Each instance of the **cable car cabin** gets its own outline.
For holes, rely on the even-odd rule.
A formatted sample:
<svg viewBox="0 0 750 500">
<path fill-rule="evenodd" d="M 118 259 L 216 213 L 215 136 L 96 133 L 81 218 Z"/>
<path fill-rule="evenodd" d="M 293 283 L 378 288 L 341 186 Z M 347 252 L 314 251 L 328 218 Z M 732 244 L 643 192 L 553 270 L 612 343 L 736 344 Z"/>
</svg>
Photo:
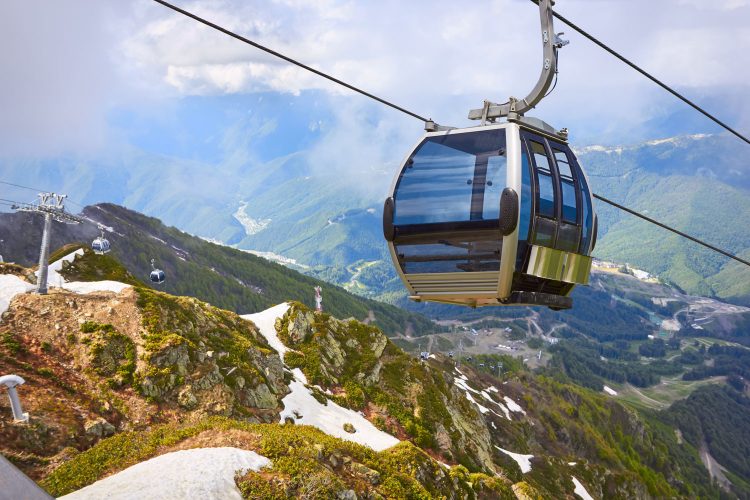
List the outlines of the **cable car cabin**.
<svg viewBox="0 0 750 500">
<path fill-rule="evenodd" d="M 98 238 L 94 239 L 91 245 L 91 249 L 97 254 L 105 254 L 109 252 L 111 247 L 109 242 L 106 238 L 100 237 L 96 237 Z"/>
<path fill-rule="evenodd" d="M 155 269 L 151 271 L 150 276 L 150 281 L 153 283 L 158 284 L 162 284 L 165 280 L 165 274 L 163 270 L 157 269 Z"/>
<path fill-rule="evenodd" d="M 572 301 L 569 295 L 576 284 L 587 284 L 596 236 L 596 218 L 587 179 L 565 139 L 566 134 L 557 132 L 540 120 L 523 117 L 508 123 L 427 133 L 407 158 L 394 182 L 384 208 L 384 232 L 394 264 L 413 300 L 481 306 L 490 305 L 545 305 L 555 309 L 571 308 Z"/>
</svg>

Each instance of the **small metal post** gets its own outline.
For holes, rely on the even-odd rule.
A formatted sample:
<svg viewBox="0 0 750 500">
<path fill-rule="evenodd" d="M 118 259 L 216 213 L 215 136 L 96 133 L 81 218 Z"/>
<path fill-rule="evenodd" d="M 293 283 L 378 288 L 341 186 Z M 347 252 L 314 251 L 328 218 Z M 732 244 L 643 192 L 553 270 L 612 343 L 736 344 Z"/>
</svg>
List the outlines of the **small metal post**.
<svg viewBox="0 0 750 500">
<path fill-rule="evenodd" d="M 44 225 L 40 253 L 37 286 L 36 293 L 41 294 L 47 294 L 48 262 L 52 216 L 50 213 L 44 213 Z"/>
<path fill-rule="evenodd" d="M 29 420 L 29 416 L 28 413 L 24 413 L 22 407 L 20 400 L 17 393 L 16 386 L 21 385 L 25 383 L 24 379 L 16 375 L 7 375 L 0 377 L 0 385 L 6 385 L 13 415 L 14 421 L 19 422 L 25 422 Z"/>
</svg>

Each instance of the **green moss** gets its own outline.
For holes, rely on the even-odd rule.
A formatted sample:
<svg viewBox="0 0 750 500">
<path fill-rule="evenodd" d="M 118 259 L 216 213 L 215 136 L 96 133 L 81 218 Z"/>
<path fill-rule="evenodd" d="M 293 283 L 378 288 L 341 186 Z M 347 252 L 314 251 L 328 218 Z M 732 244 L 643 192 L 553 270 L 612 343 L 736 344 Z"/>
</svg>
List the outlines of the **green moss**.
<svg viewBox="0 0 750 500">
<path fill-rule="evenodd" d="M 3 347 L 9 351 L 11 355 L 16 355 L 26 353 L 26 349 L 19 341 L 13 333 L 8 331 L 3 333 L 2 338 L 0 338 L 0 343 Z"/>
<path fill-rule="evenodd" d="M 462 397 L 454 402 L 450 386 L 441 372 L 415 360 L 391 343 L 377 328 L 352 320 L 341 322 L 325 314 L 313 313 L 302 305 L 292 304 L 289 310 L 276 326 L 280 338 L 292 349 L 285 354 L 285 361 L 291 368 L 300 368 L 310 382 L 330 390 L 337 395 L 330 398 L 340 405 L 357 410 L 373 405 L 376 414 L 383 413 L 379 418 L 380 427 L 392 433 L 404 432 L 419 446 L 440 453 L 436 439 L 438 429 L 442 428 L 454 433 L 454 444 L 462 439 L 446 406 L 452 404 L 470 420 L 477 418 L 474 409 Z M 328 358 L 338 351 L 346 361 L 341 365 L 334 365 Z M 474 470 L 479 469 L 479 464 L 467 455 L 465 462 Z M 306 325 L 310 330 L 289 332 L 293 328 L 300 328 Z M 377 370 L 379 374 L 376 380 L 369 377 Z M 462 454 L 459 450 L 452 450 L 448 453 Z M 376 355 L 383 346 L 382 355 Z M 389 425 L 385 417 L 393 423 Z"/>
<path fill-rule="evenodd" d="M 82 341 L 88 347 L 91 358 L 91 364 L 96 374 L 107 378 L 108 385 L 113 388 L 132 384 L 136 367 L 136 352 L 135 345 L 131 339 L 125 335 L 120 333 L 110 324 L 100 324 L 95 322 L 87 321 L 81 325 L 81 332 L 88 334 Z"/>
<path fill-rule="evenodd" d="M 98 281 L 107 280 L 116 281 L 136 286 L 142 286 L 141 282 L 137 279 L 121 264 L 114 258 L 109 255 L 99 255 L 83 245 L 77 244 L 63 247 L 57 251 L 50 257 L 49 262 L 53 262 L 79 248 L 83 248 L 83 255 L 79 255 L 69 264 L 64 264 L 61 273 L 67 281 Z"/>
</svg>

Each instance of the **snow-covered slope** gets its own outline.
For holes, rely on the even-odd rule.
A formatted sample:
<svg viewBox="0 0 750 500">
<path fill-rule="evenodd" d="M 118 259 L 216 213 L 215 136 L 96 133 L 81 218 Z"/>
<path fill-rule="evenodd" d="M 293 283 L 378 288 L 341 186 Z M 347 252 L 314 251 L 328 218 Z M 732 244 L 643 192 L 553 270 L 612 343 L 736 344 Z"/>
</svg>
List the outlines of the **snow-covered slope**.
<svg viewBox="0 0 750 500">
<path fill-rule="evenodd" d="M 580 497 L 584 500 L 594 500 L 592 496 L 588 492 L 580 481 L 576 477 L 572 476 L 572 480 L 574 484 L 575 488 L 574 493 Z"/>
<path fill-rule="evenodd" d="M 240 315 L 241 317 L 254 323 L 259 328 L 260 332 L 266 339 L 271 347 L 275 349 L 281 356 L 289 350 L 280 340 L 277 335 L 275 328 L 275 323 L 276 319 L 281 317 L 289 310 L 289 303 L 282 303 L 275 306 L 255 314 Z"/>
<path fill-rule="evenodd" d="M 294 418 L 296 423 L 315 426 L 329 435 L 368 446 L 378 452 L 400 443 L 398 439 L 378 429 L 361 414 L 352 410 L 344 408 L 329 400 L 326 405 L 320 403 L 306 386 L 304 375 L 299 369 L 294 369 L 295 380 L 291 382 L 290 387 L 292 392 L 283 399 L 284 409 L 281 414 L 281 423 L 288 417 Z M 346 422 L 353 425 L 355 432 L 351 433 L 346 432 L 343 427 Z"/>
<path fill-rule="evenodd" d="M 60 498 L 68 500 L 90 500 L 173 499 L 242 499 L 241 495 L 235 484 L 234 477 L 237 472 L 257 471 L 271 464 L 268 459 L 254 452 L 231 447 L 189 449 L 172 452 L 142 462 Z"/>
<path fill-rule="evenodd" d="M 289 385 L 292 392 L 283 399 L 284 409 L 279 417 L 282 423 L 288 418 L 294 419 L 296 423 L 314 426 L 332 436 L 366 445 L 378 452 L 399 443 L 398 439 L 378 429 L 360 413 L 340 406 L 329 400 L 325 405 L 318 401 L 307 386 L 307 381 L 300 369 L 291 370 L 295 379 Z M 252 321 L 273 348 L 279 352 L 281 357 L 289 350 L 278 337 L 275 327 L 275 321 L 286 313 L 290 304 L 282 303 L 259 313 L 240 316 L 243 318 Z M 355 429 L 354 434 L 344 430 L 344 423 L 350 423 Z"/>
</svg>

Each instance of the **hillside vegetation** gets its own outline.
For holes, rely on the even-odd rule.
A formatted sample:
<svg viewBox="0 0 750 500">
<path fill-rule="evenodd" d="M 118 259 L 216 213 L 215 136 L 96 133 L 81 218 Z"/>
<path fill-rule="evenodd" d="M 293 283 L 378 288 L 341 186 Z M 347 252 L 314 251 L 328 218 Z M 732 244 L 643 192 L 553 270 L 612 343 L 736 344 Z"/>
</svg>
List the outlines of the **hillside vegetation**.
<svg viewBox="0 0 750 500">
<path fill-rule="evenodd" d="M 22 399 L 33 418 L 28 426 L 0 424 L 0 450 L 57 494 L 71 491 L 128 466 L 179 447 L 231 444 L 253 450 L 272 459 L 273 467 L 237 479 L 240 490 L 249 498 L 277 494 L 302 498 L 327 498 L 350 490 L 366 499 L 372 490 L 387 498 L 505 498 L 570 498 L 576 478 L 596 498 L 720 497 L 701 462 L 695 444 L 679 442 L 674 430 L 658 419 L 642 416 L 608 397 L 574 385 L 563 375 L 557 378 L 534 374 L 517 361 L 498 377 L 477 365 L 461 364 L 439 354 L 422 361 L 401 351 L 375 326 L 314 311 L 296 302 L 276 322 L 275 333 L 288 350 L 282 359 L 254 323 L 193 298 L 168 295 L 136 284 L 120 293 L 98 292 L 82 295 L 54 288 L 48 296 L 20 295 L 14 298 L 0 326 L 0 370 L 23 375 Z M 336 404 L 362 413 L 372 424 L 403 441 L 381 453 L 322 434 L 311 428 L 278 423 L 297 368 L 308 378 L 307 388 L 322 406 Z M 115 258 L 85 255 L 64 269 L 71 277 L 124 275 Z M 529 455 L 529 469 L 523 469 L 508 453 Z M 9 415 L 7 401 L 0 402 L 0 415 Z M 304 488 L 316 484 L 315 495 Z"/>
</svg>

